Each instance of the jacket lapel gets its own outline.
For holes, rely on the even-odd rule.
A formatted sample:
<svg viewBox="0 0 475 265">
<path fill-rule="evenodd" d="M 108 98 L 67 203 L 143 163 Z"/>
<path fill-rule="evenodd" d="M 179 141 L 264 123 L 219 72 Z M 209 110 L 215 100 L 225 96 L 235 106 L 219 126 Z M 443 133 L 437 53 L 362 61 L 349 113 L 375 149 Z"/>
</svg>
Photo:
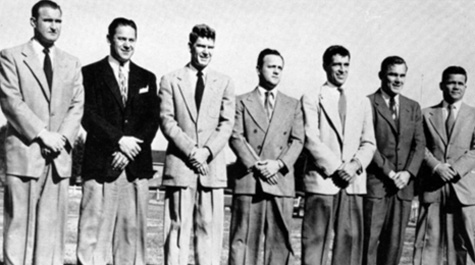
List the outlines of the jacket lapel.
<svg viewBox="0 0 475 265">
<path fill-rule="evenodd" d="M 187 69 L 187 67 L 184 67 L 177 75 L 178 82 L 178 86 L 191 117 L 196 123 L 197 119 L 197 109 L 194 97 L 195 84 L 190 84 L 192 83 L 190 79 L 189 80 L 189 75 Z"/>
<path fill-rule="evenodd" d="M 456 139 L 463 130 L 462 128 L 463 126 L 464 121 L 470 120 L 469 119 L 470 115 L 473 115 L 470 110 L 465 103 L 462 103 L 459 111 L 456 118 L 455 123 L 453 128 L 452 133 L 450 137 L 452 140 L 452 138 Z"/>
<path fill-rule="evenodd" d="M 442 103 L 440 103 L 440 104 L 430 110 L 429 116 L 429 120 L 434 129 L 438 134 L 442 140 L 445 145 L 447 145 L 448 141 L 448 139 L 445 128 L 445 124 L 443 114 L 442 107 Z"/>
<path fill-rule="evenodd" d="M 399 128 L 399 137 L 405 137 L 405 129 L 409 127 L 405 126 L 405 121 L 409 121 L 411 117 L 411 111 L 408 102 L 405 97 L 399 96 L 399 111 L 398 116 L 399 114 L 398 121 L 399 123 L 397 127 Z"/>
<path fill-rule="evenodd" d="M 280 130 L 278 130 L 278 127 L 282 126 L 282 123 L 288 114 L 290 110 L 288 104 L 289 106 L 289 101 L 284 98 L 281 93 L 277 90 L 275 104 L 271 120 L 267 130 L 264 142 L 262 146 L 266 147 L 267 146 L 274 146 L 271 144 L 267 142 L 274 140 L 272 139 L 275 139 L 275 134 L 280 132 Z"/>
<path fill-rule="evenodd" d="M 111 91 L 121 110 L 124 110 L 124 106 L 120 92 L 119 85 L 112 69 L 108 61 L 107 56 L 106 58 L 102 60 L 102 68 L 101 66 L 102 71 L 102 75 L 107 85 L 107 86 Z"/>
<path fill-rule="evenodd" d="M 130 62 L 129 76 L 128 81 L 128 88 L 127 103 L 132 101 L 137 94 L 138 94 L 138 90 L 140 89 L 140 84 L 141 84 L 139 75 L 138 74 L 138 68 L 134 63 Z M 126 104 L 126 108 L 128 105 L 130 104 Z"/>
<path fill-rule="evenodd" d="M 217 93 L 218 93 L 219 87 L 216 86 L 216 82 L 218 81 L 218 77 L 216 75 L 213 71 L 209 70 L 206 77 L 205 87 L 201 101 L 200 107 L 200 111 L 198 113 L 198 120 L 200 120 L 200 117 L 205 113 L 206 106 L 208 106 L 212 104 L 217 104 L 212 100 L 216 98 L 212 96 Z M 196 106 L 196 103 L 193 95 L 193 102 L 194 102 Z M 195 90 L 196 85 L 194 85 L 192 90 Z"/>
<path fill-rule="evenodd" d="M 339 138 L 341 144 L 343 144 L 343 139 L 342 127 L 338 111 L 338 100 L 332 99 L 335 97 L 331 97 L 328 90 L 324 88 L 322 88 L 320 95 L 320 104 L 321 106 L 328 118 L 330 123 L 335 130 Z M 351 111 L 351 109 L 347 108 L 348 111 Z M 348 101 L 347 99 L 347 103 L 348 105 Z"/>
<path fill-rule="evenodd" d="M 384 119 L 388 122 L 392 129 L 396 135 L 398 131 L 398 127 L 392 117 L 391 111 L 390 111 L 383 98 L 381 90 L 379 90 L 375 93 L 374 100 L 374 101 L 376 109 Z"/>
<path fill-rule="evenodd" d="M 47 100 L 50 101 L 51 95 L 49 87 L 44 72 L 43 67 L 38 60 L 36 55 L 35 54 L 33 47 L 32 40 L 25 45 L 25 46 L 22 52 L 25 58 L 24 59 L 25 64 L 29 67 L 30 70 L 37 80 L 40 85 L 44 95 Z"/>
<path fill-rule="evenodd" d="M 250 115 L 259 128 L 263 131 L 266 132 L 269 125 L 269 122 L 267 117 L 265 113 L 266 113 L 265 109 L 260 100 L 258 89 L 256 87 L 247 97 L 243 102 Z"/>
</svg>

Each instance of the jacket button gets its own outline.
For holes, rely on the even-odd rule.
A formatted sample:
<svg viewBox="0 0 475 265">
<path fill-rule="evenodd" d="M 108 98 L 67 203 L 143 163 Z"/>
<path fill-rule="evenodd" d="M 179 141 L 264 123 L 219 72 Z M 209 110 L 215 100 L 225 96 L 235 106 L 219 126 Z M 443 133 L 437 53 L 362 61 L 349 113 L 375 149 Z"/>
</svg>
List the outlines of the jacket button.
<svg viewBox="0 0 475 265">
<path fill-rule="evenodd" d="M 285 135 L 288 133 L 286 132 L 282 133 Z"/>
<path fill-rule="evenodd" d="M 125 120 L 125 124 L 128 124 L 128 120 Z"/>
<path fill-rule="evenodd" d="M 257 133 L 257 129 L 253 129 L 255 130 L 252 132 Z"/>
<path fill-rule="evenodd" d="M 256 149 L 259 149 L 260 151 L 261 147 L 260 145 L 256 147 L 258 148 Z"/>
</svg>

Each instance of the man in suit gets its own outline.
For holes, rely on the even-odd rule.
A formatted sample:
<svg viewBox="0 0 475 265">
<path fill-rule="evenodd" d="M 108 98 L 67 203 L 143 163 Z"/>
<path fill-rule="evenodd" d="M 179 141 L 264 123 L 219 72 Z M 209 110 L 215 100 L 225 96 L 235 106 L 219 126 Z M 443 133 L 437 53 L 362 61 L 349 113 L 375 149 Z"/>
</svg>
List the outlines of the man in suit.
<svg viewBox="0 0 475 265">
<path fill-rule="evenodd" d="M 213 54 L 215 39 L 215 31 L 207 25 L 202 24 L 194 26 L 189 36 L 189 46 L 192 60 L 186 66 L 162 77 L 160 84 L 160 119 L 162 132 L 169 142 L 166 152 L 163 180 L 163 184 L 166 188 L 165 202 L 164 239 L 165 264 L 175 264 L 186 265 L 188 260 L 190 233 L 194 225 L 195 264 L 220 264 L 224 216 L 224 197 L 223 188 L 227 185 L 225 153 L 223 149 L 228 141 L 233 127 L 235 106 L 234 89 L 231 79 L 208 68 Z"/>
<path fill-rule="evenodd" d="M 87 132 L 82 172 L 83 176 L 83 195 L 80 206 L 79 229 L 77 256 L 78 264 L 109 264 L 112 251 L 112 264 L 146 264 L 146 229 L 148 194 L 148 179 L 153 176 L 151 145 L 159 125 L 159 108 L 155 75 L 137 65 L 131 61 L 137 38 L 137 27 L 134 21 L 124 18 L 115 18 L 109 26 L 107 38 L 110 46 L 110 55 L 101 60 L 83 68 L 85 95 L 85 112 L 82 124 Z"/>
<path fill-rule="evenodd" d="M 34 37 L 27 43 L 16 47 L 0 51 L 0 104 L 7 121 L 7 128 L 5 144 L 6 156 L 6 182 L 4 202 L 4 263 L 9 265 L 22 264 L 63 264 L 64 260 L 65 230 L 67 218 L 68 187 L 72 169 L 72 161 L 71 154 L 80 125 L 83 113 L 84 95 L 79 61 L 74 57 L 57 48 L 54 44 L 61 32 L 62 12 L 58 5 L 51 1 L 39 1 L 32 7 L 32 16 L 30 22 L 34 30 Z"/>
<path fill-rule="evenodd" d="M 366 193 L 366 174 L 365 169 L 372 159 L 375 149 L 375 143 L 370 102 L 356 90 L 343 86 L 347 78 L 350 62 L 350 52 L 342 46 L 335 45 L 328 48 L 323 55 L 323 67 L 326 72 L 327 80 L 320 88 L 308 90 L 302 97 L 306 140 L 305 145 L 308 161 L 304 178 L 305 202 L 305 213 L 302 225 L 302 265 L 327 264 L 329 251 L 332 240 L 332 231 L 334 231 L 332 265 L 343 264 L 352 265 L 361 264 L 362 259 L 363 227 L 363 208 L 362 195 Z"/>
<path fill-rule="evenodd" d="M 404 243 L 405 230 L 410 216 L 412 201 L 414 197 L 414 179 L 417 175 L 423 158 L 425 143 L 422 126 L 421 110 L 418 103 L 400 94 L 403 88 L 407 70 L 407 65 L 401 57 L 391 55 L 383 60 L 379 74 L 381 86 L 377 91 L 369 96 L 373 111 L 373 119 L 377 148 L 373 160 L 367 169 L 368 174 L 367 183 L 367 194 L 364 199 L 364 217 L 365 231 L 363 264 L 380 265 L 398 265 L 401 257 Z"/>
<path fill-rule="evenodd" d="M 423 110 L 423 119 L 424 131 L 427 143 L 424 159 L 423 168 L 420 175 L 420 211 L 417 225 L 414 255 L 414 264 L 418 265 L 427 264 L 475 264 L 475 130 L 475 109 L 462 101 L 466 89 L 467 75 L 464 68 L 457 66 L 451 66 L 443 71 L 440 87 L 443 94 L 443 102 Z"/>
<path fill-rule="evenodd" d="M 293 254 L 290 238 L 293 207 L 293 200 L 295 193 L 294 165 L 303 147 L 304 135 L 302 111 L 298 100 L 292 98 L 278 91 L 277 86 L 280 81 L 284 64 L 283 58 L 277 50 L 265 49 L 258 55 L 257 70 L 259 78 L 259 85 L 251 92 L 242 95 L 237 98 L 235 123 L 230 142 L 230 146 L 237 158 L 239 176 L 234 180 L 234 189 L 230 238 L 229 265 L 248 265 L 257 264 L 258 258 L 264 235 L 264 264 L 292 264 Z"/>
</svg>

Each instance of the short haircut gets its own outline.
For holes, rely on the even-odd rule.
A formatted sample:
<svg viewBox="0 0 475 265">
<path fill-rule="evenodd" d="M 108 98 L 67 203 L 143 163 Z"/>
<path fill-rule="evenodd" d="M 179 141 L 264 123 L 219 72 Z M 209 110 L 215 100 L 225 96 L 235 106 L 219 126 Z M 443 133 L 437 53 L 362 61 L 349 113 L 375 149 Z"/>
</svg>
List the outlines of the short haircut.
<svg viewBox="0 0 475 265">
<path fill-rule="evenodd" d="M 48 0 L 42 0 L 38 2 L 32 7 L 31 13 L 32 17 L 33 17 L 37 19 L 39 15 L 39 12 L 40 8 L 45 7 L 49 7 L 53 9 L 58 9 L 62 14 L 62 11 L 59 5 L 56 3 L 52 1 Z"/>
<path fill-rule="evenodd" d="M 442 83 L 446 81 L 449 77 L 450 75 L 455 74 L 460 74 L 465 76 L 465 78 L 466 82 L 468 78 L 466 71 L 463 67 L 457 66 L 450 66 L 444 70 L 442 74 Z"/>
<path fill-rule="evenodd" d="M 396 56 L 390 56 L 388 57 L 387 57 L 382 61 L 380 71 L 381 73 L 385 73 L 388 69 L 391 66 L 395 65 L 404 64 L 406 67 L 406 71 L 408 68 L 408 67 L 405 61 L 402 57 Z"/>
<path fill-rule="evenodd" d="M 351 58 L 350 52 L 344 47 L 339 45 L 333 45 L 326 49 L 326 50 L 323 55 L 323 65 L 326 66 L 330 64 L 332 62 L 334 54 L 335 55 L 339 55 L 343 57 L 349 56 L 347 57 Z"/>
<path fill-rule="evenodd" d="M 137 27 L 134 21 L 132 20 L 121 17 L 117 18 L 115 18 L 111 23 L 108 28 L 108 39 L 111 40 L 116 32 L 116 29 L 120 26 L 128 26 L 132 27 L 135 31 L 135 35 L 137 36 Z"/>
<path fill-rule="evenodd" d="M 190 44 L 194 44 L 199 37 L 204 38 L 208 38 L 213 40 L 214 42 L 216 34 L 214 29 L 205 24 L 197 24 L 199 25 L 195 25 L 192 29 L 192 31 L 189 35 L 189 40 Z"/>
<path fill-rule="evenodd" d="M 270 55 L 276 55 L 281 57 L 282 61 L 284 61 L 284 60 L 283 56 L 279 53 L 279 51 L 273 49 L 267 48 L 263 50 L 262 50 L 259 54 L 257 62 L 257 67 L 260 68 L 262 67 L 264 60 L 265 56 Z"/>
</svg>

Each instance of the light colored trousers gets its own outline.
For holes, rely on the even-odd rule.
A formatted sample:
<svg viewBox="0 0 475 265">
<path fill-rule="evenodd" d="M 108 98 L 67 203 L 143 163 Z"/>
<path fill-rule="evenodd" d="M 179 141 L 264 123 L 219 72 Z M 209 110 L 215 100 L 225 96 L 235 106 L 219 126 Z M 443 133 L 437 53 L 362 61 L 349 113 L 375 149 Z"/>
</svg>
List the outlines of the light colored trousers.
<svg viewBox="0 0 475 265">
<path fill-rule="evenodd" d="M 111 182 L 99 182 L 94 179 L 86 180 L 83 185 L 83 195 L 80 208 L 78 244 L 77 249 L 78 264 L 89 265 L 103 265 L 107 264 L 122 265 L 146 265 L 146 227 L 148 199 L 148 179 L 142 179 L 128 180 L 124 171 L 117 179 Z"/>
<path fill-rule="evenodd" d="M 222 188 L 214 188 L 192 187 L 183 188 L 177 187 L 166 187 L 164 219 L 164 264 L 169 265 L 188 265 L 188 260 L 191 231 L 194 230 L 195 265 L 219 265 L 220 261 L 223 238 L 224 206 L 224 194 Z"/>
<path fill-rule="evenodd" d="M 67 218 L 68 194 L 69 179 L 59 178 L 52 165 L 47 167 L 39 179 L 35 179 L 10 175 L 6 175 L 6 184 L 4 198 L 4 265 L 28 265 L 32 264 L 39 265 L 64 265 L 65 238 L 65 230 Z"/>
</svg>

